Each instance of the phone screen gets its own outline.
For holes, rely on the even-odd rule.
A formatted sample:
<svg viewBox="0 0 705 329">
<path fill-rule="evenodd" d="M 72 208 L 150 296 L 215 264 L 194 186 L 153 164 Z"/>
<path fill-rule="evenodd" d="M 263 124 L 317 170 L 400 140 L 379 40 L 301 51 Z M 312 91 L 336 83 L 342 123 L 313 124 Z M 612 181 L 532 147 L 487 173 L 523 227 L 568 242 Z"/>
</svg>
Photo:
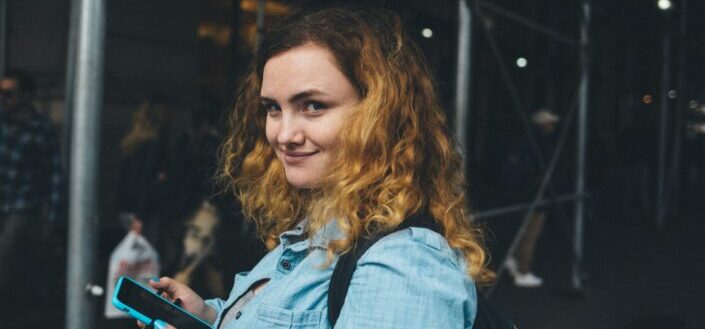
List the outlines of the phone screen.
<svg viewBox="0 0 705 329">
<path fill-rule="evenodd" d="M 137 312 L 154 320 L 159 319 L 179 329 L 212 329 L 211 327 L 180 308 L 160 297 L 128 278 L 124 278 L 117 294 L 117 299 Z"/>
</svg>

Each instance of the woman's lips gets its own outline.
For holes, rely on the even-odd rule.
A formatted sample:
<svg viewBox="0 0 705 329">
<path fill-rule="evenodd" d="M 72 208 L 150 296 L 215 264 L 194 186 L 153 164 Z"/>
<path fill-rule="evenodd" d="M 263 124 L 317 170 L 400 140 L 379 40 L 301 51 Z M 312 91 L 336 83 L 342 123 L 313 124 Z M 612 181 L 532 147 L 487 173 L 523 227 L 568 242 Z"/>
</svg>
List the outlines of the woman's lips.
<svg viewBox="0 0 705 329">
<path fill-rule="evenodd" d="M 318 151 L 308 152 L 282 151 L 283 156 L 284 160 L 287 164 L 295 164 L 300 163 L 304 161 L 309 157 L 319 152 Z"/>
</svg>

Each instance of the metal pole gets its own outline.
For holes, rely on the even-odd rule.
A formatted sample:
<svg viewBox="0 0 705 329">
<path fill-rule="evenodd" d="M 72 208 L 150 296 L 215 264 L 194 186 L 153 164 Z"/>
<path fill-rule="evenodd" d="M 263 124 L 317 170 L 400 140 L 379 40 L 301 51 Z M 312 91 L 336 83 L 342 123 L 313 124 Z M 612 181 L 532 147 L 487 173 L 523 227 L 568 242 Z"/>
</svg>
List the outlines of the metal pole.
<svg viewBox="0 0 705 329">
<path fill-rule="evenodd" d="M 586 160 L 587 129 L 588 111 L 588 102 L 590 75 L 590 44 L 589 33 L 591 21 L 591 0 L 583 0 L 582 7 L 582 19 L 580 31 L 580 54 L 581 76 L 579 87 L 579 101 L 577 127 L 576 185 L 576 193 L 579 197 L 576 201 L 575 210 L 574 243 L 574 253 L 575 259 L 572 269 L 572 287 L 576 290 L 582 290 L 581 273 L 581 267 L 583 252 L 583 230 L 585 206 L 585 182 Z"/>
<path fill-rule="evenodd" d="M 499 208 L 484 210 L 473 214 L 473 218 L 485 220 L 494 217 L 502 216 L 521 211 L 528 210 L 534 207 L 533 203 L 521 203 Z M 575 194 L 564 194 L 566 195 L 554 196 L 547 200 L 542 200 L 534 206 L 538 208 L 551 205 L 555 205 L 576 200 L 579 196 Z"/>
<path fill-rule="evenodd" d="M 255 51 L 259 51 L 262 42 L 264 31 L 265 9 L 266 4 L 266 0 L 257 0 L 256 7 L 256 28 Z"/>
<path fill-rule="evenodd" d="M 78 1 L 71 1 L 69 34 L 68 35 L 67 58 L 65 86 L 64 103 L 62 145 L 63 154 L 62 161 L 64 168 L 68 168 L 70 159 L 71 131 L 72 117 L 74 106 L 73 101 L 73 97 L 75 77 L 76 53 L 76 42 L 79 20 Z"/>
<path fill-rule="evenodd" d="M 668 109 L 669 103 L 668 94 L 670 87 L 670 69 L 671 54 L 670 11 L 665 13 L 666 17 L 665 29 L 664 29 L 663 60 L 662 85 L 660 108 L 660 131 L 659 146 L 658 169 L 657 204 L 657 213 L 656 224 L 659 229 L 663 228 L 666 214 L 665 194 L 666 184 L 665 180 L 666 170 L 666 159 L 667 153 L 666 149 L 667 137 Z"/>
<path fill-rule="evenodd" d="M 674 138 L 674 143 L 670 175 L 671 187 L 667 195 L 666 204 L 676 206 L 671 208 L 674 212 L 674 216 L 677 215 L 679 194 L 680 178 L 680 168 L 682 136 L 682 130 L 684 123 L 684 119 L 686 108 L 686 87 L 687 38 L 687 0 L 682 0 L 680 3 L 681 11 L 678 44 L 679 42 L 678 67 L 677 90 L 676 113 Z"/>
<path fill-rule="evenodd" d="M 7 60 L 6 56 L 7 50 L 7 40 L 8 42 L 7 33 L 8 18 L 7 7 L 7 0 L 0 0 L 0 77 L 4 75 L 6 71 Z"/>
<path fill-rule="evenodd" d="M 76 60 L 73 92 L 70 96 L 74 105 L 71 144 L 69 223 L 68 267 L 67 271 L 66 328 L 77 329 L 87 329 L 92 327 L 94 323 L 95 300 L 87 293 L 86 288 L 90 286 L 93 279 L 96 243 L 98 207 L 97 169 L 99 153 L 100 123 L 100 114 L 102 105 L 103 61 L 105 29 L 105 10 L 106 0 L 74 0 L 78 9 L 78 27 L 76 37 Z"/>
<path fill-rule="evenodd" d="M 466 127 L 469 110 L 470 88 L 471 43 L 472 41 L 472 19 L 469 6 L 465 0 L 459 0 L 459 10 L 458 45 L 457 62 L 456 89 L 455 101 L 456 113 L 455 119 L 456 123 L 456 140 L 461 153 L 463 156 L 463 168 L 467 168 L 467 144 Z"/>
</svg>

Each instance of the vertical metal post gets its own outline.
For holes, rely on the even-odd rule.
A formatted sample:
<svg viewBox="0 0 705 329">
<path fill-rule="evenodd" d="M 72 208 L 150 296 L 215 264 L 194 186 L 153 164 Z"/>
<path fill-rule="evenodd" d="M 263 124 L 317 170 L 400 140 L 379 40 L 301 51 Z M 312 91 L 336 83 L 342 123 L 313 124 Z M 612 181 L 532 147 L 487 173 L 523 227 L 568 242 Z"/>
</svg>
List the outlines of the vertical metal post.
<svg viewBox="0 0 705 329">
<path fill-rule="evenodd" d="M 256 9 L 256 31 L 255 48 L 255 52 L 258 52 L 262 43 L 263 36 L 264 32 L 265 8 L 266 4 L 266 0 L 257 0 Z"/>
<path fill-rule="evenodd" d="M 467 119 L 469 111 L 469 102 L 471 90 L 470 85 L 471 48 L 472 36 L 472 18 L 468 4 L 466 0 L 459 0 L 458 47 L 457 59 L 455 105 L 456 140 L 462 156 L 463 168 L 467 168 L 467 140 L 466 131 Z"/>
<path fill-rule="evenodd" d="M 666 173 L 666 161 L 667 153 L 666 148 L 667 138 L 668 108 L 669 102 L 668 93 L 670 89 L 670 82 L 671 42 L 671 35 L 670 31 L 671 17 L 670 11 L 665 12 L 666 19 L 664 31 L 663 55 L 662 87 L 660 107 L 660 121 L 659 125 L 660 129 L 658 162 L 657 210 L 656 224 L 659 229 L 663 227 L 665 221 L 666 211 L 665 193 L 666 185 L 665 179 Z"/>
<path fill-rule="evenodd" d="M 680 1 L 680 22 L 678 42 L 679 48 L 677 69 L 678 73 L 676 89 L 677 90 L 676 113 L 675 124 L 673 153 L 671 163 L 671 170 L 669 178 L 671 182 L 671 186 L 667 195 L 667 205 L 674 205 L 672 212 L 677 216 L 679 193 L 680 177 L 681 146 L 683 137 L 682 132 L 686 108 L 686 92 L 687 52 L 688 46 L 686 38 L 687 36 L 687 0 Z"/>
<path fill-rule="evenodd" d="M 577 127 L 577 145 L 576 168 L 576 193 L 577 197 L 575 208 L 574 243 L 574 254 L 576 258 L 572 270 L 572 287 L 577 290 L 582 289 L 581 274 L 581 268 L 583 252 L 583 230 L 585 207 L 585 179 L 587 130 L 590 72 L 590 40 L 589 36 L 591 21 L 591 0 L 583 0 L 582 5 L 582 19 L 580 31 L 580 55 L 581 77 L 579 85 L 579 101 Z"/>
<path fill-rule="evenodd" d="M 7 8 L 7 0 L 0 0 L 0 77 L 3 76 L 6 70 L 7 60 L 7 44 L 8 40 L 7 35 L 8 15 Z"/>
<path fill-rule="evenodd" d="M 225 90 L 231 91 L 236 89 L 238 82 L 238 80 L 243 70 L 241 63 L 243 62 L 242 44 L 241 35 L 240 33 L 231 33 L 230 37 L 229 50 L 230 54 L 229 57 L 228 70 Z M 243 14 L 241 6 L 232 6 L 230 25 L 231 31 L 238 31 L 241 29 L 243 18 Z"/>
<path fill-rule="evenodd" d="M 72 94 L 67 96 L 71 97 L 74 106 L 71 142 L 70 181 L 68 266 L 67 271 L 66 328 L 77 329 L 87 329 L 92 327 L 94 323 L 95 302 L 85 289 L 92 283 L 95 257 L 98 208 L 97 168 L 99 155 L 100 115 L 102 104 L 103 63 L 105 28 L 105 10 L 106 0 L 74 0 L 78 9 L 78 26 L 75 41 L 76 59 Z"/>
<path fill-rule="evenodd" d="M 62 148 L 63 152 L 62 163 L 65 169 L 69 167 L 71 138 L 72 124 L 73 119 L 72 115 L 74 107 L 73 98 L 75 76 L 76 54 L 76 41 L 79 22 L 78 1 L 71 1 L 70 7 L 70 15 L 67 51 L 67 57 L 65 85 L 63 122 L 62 135 Z"/>
</svg>

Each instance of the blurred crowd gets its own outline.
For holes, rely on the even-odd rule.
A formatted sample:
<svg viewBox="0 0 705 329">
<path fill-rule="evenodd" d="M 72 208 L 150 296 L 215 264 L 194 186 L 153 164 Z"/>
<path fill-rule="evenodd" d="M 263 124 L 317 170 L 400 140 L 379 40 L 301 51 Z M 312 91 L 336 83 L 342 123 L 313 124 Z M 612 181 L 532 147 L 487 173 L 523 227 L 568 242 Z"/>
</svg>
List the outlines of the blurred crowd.
<svg viewBox="0 0 705 329">
<path fill-rule="evenodd" d="M 223 296 L 230 288 L 232 272 L 243 270 L 263 254 L 265 248 L 255 240 L 252 230 L 243 220 L 232 194 L 224 191 L 215 181 L 219 146 L 223 137 L 224 107 L 214 96 L 203 94 L 191 112 L 187 128 L 183 131 L 175 133 L 171 131 L 169 103 L 155 97 L 141 102 L 133 113 L 131 126 L 120 142 L 120 157 L 117 192 L 117 215 L 124 227 L 139 231 L 155 247 L 160 257 L 161 275 L 170 275 L 189 285 L 204 296 Z M 231 250 L 236 250 L 237 259 L 229 259 L 223 255 L 232 255 Z"/>
<path fill-rule="evenodd" d="M 131 124 L 119 142 L 119 171 L 114 195 L 115 213 L 99 220 L 114 222 L 100 227 L 119 227 L 98 232 L 104 240 L 115 241 L 131 230 L 143 235 L 159 254 L 161 274 L 173 276 L 190 284 L 204 296 L 223 296 L 232 283 L 232 273 L 247 269 L 264 254 L 265 248 L 254 236 L 253 229 L 244 222 L 232 194 L 222 191 L 213 180 L 217 165 L 217 153 L 223 135 L 224 107 L 215 97 L 204 93 L 190 112 L 187 128 L 175 132 L 171 120 L 173 112 L 168 101 L 153 96 L 138 104 L 133 112 Z M 68 198 L 67 171 L 62 162 L 59 132 L 46 115 L 35 106 L 36 85 L 32 76 L 25 72 L 8 71 L 0 81 L 0 294 L 4 296 L 18 295 L 17 300 L 2 302 L 3 307 L 12 304 L 15 308 L 34 307 L 59 302 L 63 299 L 67 254 Z M 98 273 L 108 266 L 105 251 L 98 251 Z M 226 251 L 237 250 L 238 257 L 223 257 Z"/>
</svg>

